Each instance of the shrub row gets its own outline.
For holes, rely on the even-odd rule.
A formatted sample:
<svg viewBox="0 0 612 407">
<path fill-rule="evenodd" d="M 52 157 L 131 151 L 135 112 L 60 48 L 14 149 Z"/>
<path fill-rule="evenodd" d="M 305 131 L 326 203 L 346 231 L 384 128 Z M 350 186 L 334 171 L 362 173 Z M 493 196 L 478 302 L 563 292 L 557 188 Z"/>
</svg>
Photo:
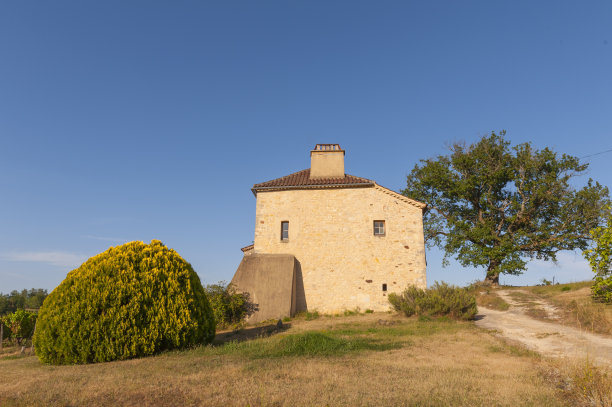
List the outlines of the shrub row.
<svg viewBox="0 0 612 407">
<path fill-rule="evenodd" d="M 447 316 L 455 319 L 466 320 L 473 319 L 477 312 L 476 297 L 467 289 L 454 286 L 443 282 L 438 284 L 437 280 L 432 287 L 424 290 L 414 286 L 409 286 L 403 293 L 399 294 L 393 293 L 389 294 L 389 301 L 396 311 L 402 312 L 407 316 L 415 315 L 436 317 L 437 316 Z"/>
</svg>

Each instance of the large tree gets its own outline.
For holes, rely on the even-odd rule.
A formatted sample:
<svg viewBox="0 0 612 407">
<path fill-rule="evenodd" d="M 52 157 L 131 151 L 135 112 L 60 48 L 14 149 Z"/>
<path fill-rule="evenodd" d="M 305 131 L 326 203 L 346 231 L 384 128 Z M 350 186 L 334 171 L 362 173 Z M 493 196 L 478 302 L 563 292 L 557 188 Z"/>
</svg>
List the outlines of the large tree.
<svg viewBox="0 0 612 407">
<path fill-rule="evenodd" d="M 425 238 L 428 246 L 440 246 L 445 252 L 445 264 L 453 256 L 464 266 L 486 267 L 485 283 L 498 284 L 500 274 L 521 274 L 526 268 L 527 261 L 535 258 L 555 261 L 557 252 L 563 250 L 585 249 L 591 238 L 589 231 L 600 224 L 609 200 L 607 188 L 589 179 L 584 187 L 576 188 L 577 177 L 585 175 L 588 165 L 580 163 L 579 159 L 565 154 L 560 156 L 548 148 L 537 150 L 529 143 L 511 146 L 503 131 L 498 134 L 494 133 L 469 146 L 462 143 L 451 144 L 449 155 L 421 161 L 407 177 L 407 188 L 401 192 L 407 196 L 428 203 L 424 219 Z"/>
</svg>

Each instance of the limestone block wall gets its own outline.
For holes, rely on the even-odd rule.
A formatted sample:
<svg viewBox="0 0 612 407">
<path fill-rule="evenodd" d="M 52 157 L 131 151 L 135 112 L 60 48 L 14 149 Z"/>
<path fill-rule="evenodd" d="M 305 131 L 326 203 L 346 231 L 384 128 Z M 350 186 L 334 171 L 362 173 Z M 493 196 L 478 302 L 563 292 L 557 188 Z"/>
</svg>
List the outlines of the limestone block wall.
<svg viewBox="0 0 612 407">
<path fill-rule="evenodd" d="M 388 293 L 402 291 L 409 283 L 425 288 L 426 284 L 424 242 L 423 237 L 422 210 L 408 203 L 396 194 L 378 186 L 368 187 L 266 191 L 257 193 L 254 253 L 282 253 L 294 255 L 301 265 L 304 293 L 304 299 L 297 304 L 297 310 L 317 310 L 327 314 L 355 308 L 383 311 L 389 309 Z M 385 220 L 386 236 L 374 236 L 372 223 L 376 220 Z M 289 240 L 281 241 L 281 221 L 289 221 Z M 383 284 L 387 284 L 387 291 L 383 292 Z"/>
</svg>

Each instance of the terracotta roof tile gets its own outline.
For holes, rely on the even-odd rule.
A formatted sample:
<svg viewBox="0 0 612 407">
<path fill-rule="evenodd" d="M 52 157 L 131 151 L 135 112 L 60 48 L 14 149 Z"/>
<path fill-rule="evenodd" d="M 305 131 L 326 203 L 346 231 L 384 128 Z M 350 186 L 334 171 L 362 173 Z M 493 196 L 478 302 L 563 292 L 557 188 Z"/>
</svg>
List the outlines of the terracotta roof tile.
<svg viewBox="0 0 612 407">
<path fill-rule="evenodd" d="M 254 249 L 254 244 L 251 244 L 242 248 L 241 249 L 242 252 L 246 253 L 246 252 Z"/>
<path fill-rule="evenodd" d="M 254 191 L 261 189 L 276 188 L 282 189 L 286 188 L 328 186 L 345 186 L 349 185 L 354 186 L 360 185 L 364 186 L 371 185 L 375 185 L 374 181 L 367 179 L 346 174 L 344 177 L 328 178 L 322 178 L 310 179 L 310 169 L 306 169 L 280 178 L 257 184 L 252 187 Z"/>
</svg>

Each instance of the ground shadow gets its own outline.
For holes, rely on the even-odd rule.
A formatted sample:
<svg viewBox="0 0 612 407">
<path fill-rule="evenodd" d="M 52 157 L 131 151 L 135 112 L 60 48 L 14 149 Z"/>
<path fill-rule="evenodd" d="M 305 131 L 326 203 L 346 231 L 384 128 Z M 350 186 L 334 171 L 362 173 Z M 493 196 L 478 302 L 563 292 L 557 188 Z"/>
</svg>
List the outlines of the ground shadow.
<svg viewBox="0 0 612 407">
<path fill-rule="evenodd" d="M 232 341 L 241 342 L 258 338 L 272 336 L 285 331 L 291 327 L 291 324 L 287 323 L 275 323 L 262 326 L 251 327 L 237 330 L 221 332 L 216 335 L 213 342 L 213 346 L 219 346 Z"/>
</svg>

